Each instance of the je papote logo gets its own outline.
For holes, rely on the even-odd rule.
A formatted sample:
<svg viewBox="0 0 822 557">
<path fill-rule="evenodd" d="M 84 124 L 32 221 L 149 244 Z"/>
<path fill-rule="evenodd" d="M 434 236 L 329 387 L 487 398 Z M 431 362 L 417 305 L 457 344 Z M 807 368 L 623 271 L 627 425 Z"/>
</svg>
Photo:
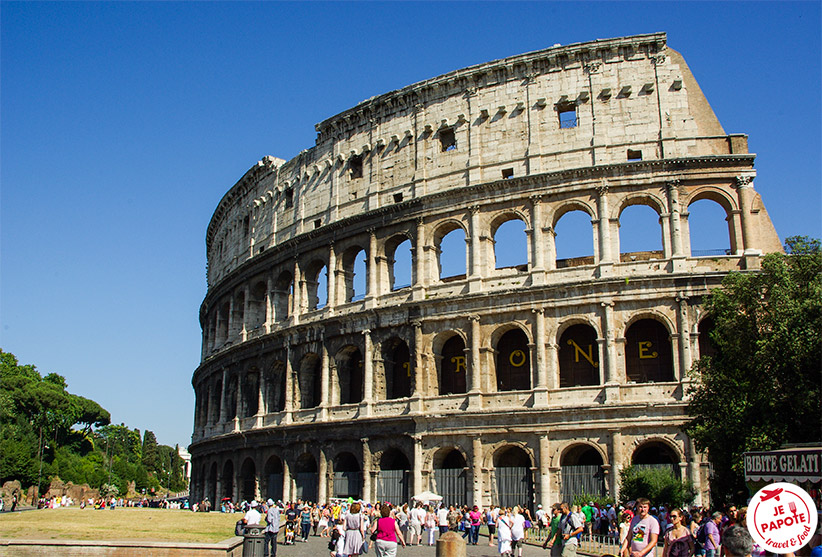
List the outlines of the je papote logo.
<svg viewBox="0 0 822 557">
<path fill-rule="evenodd" d="M 810 495 L 800 487 L 789 483 L 775 483 L 763 488 L 755 494 L 750 503 L 747 523 L 748 529 L 755 542 L 768 551 L 779 554 L 783 554 L 796 551 L 808 543 L 817 525 L 817 510 Z"/>
</svg>

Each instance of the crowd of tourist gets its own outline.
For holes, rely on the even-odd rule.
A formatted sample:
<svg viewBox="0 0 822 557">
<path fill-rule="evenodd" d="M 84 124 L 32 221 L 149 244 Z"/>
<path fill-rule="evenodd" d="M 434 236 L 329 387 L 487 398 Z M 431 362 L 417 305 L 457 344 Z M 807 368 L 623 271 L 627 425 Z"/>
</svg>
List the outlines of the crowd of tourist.
<svg viewBox="0 0 822 557">
<path fill-rule="evenodd" d="M 722 511 L 698 507 L 686 509 L 653 506 L 649 500 L 641 498 L 623 505 L 589 503 L 580 507 L 563 502 L 544 510 L 539 504 L 533 514 L 525 506 L 503 507 L 493 505 L 489 508 L 421 503 L 394 505 L 386 502 L 370 504 L 359 501 L 336 501 L 323 505 L 300 501 L 289 503 L 268 501 L 234 504 L 225 500 L 219 507 L 224 512 L 240 512 L 244 515 L 236 524 L 236 534 L 241 536 L 248 525 L 265 525 L 265 557 L 275 557 L 278 543 L 288 545 L 307 541 L 311 535 L 327 538 L 330 557 L 351 557 L 363 554 L 372 546 L 378 557 L 395 557 L 399 545 L 434 545 L 437 538 L 450 531 L 459 533 L 469 544 L 478 545 L 481 527 L 487 532 L 489 546 L 494 546 L 502 557 L 521 557 L 524 544 L 529 540 L 550 553 L 550 557 L 575 557 L 581 543 L 607 544 L 621 557 L 766 557 L 766 552 L 752 541 L 746 527 L 746 508 L 729 507 Z M 796 555 L 811 555 L 811 550 L 822 542 L 822 536 L 818 529 L 810 544 Z M 207 500 L 193 506 L 195 510 L 211 509 Z M 822 546 L 813 555 L 822 554 Z"/>
</svg>

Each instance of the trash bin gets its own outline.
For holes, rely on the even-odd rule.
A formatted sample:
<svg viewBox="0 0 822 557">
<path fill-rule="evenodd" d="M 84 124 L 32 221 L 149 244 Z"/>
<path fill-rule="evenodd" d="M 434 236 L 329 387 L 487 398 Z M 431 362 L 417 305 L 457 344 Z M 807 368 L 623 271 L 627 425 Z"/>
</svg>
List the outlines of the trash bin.
<svg viewBox="0 0 822 557">
<path fill-rule="evenodd" d="M 439 537 L 436 544 L 436 557 L 466 557 L 466 542 L 459 534 L 453 531 L 449 531 Z"/>
<path fill-rule="evenodd" d="M 247 525 L 244 530 L 243 557 L 263 557 L 265 544 L 264 526 L 260 525 Z"/>
</svg>

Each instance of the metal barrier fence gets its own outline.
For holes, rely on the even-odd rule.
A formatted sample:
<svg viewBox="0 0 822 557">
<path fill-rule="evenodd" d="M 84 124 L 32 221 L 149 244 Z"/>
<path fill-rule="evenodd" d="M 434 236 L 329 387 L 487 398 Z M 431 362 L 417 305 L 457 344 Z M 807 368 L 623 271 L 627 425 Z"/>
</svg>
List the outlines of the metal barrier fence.
<svg viewBox="0 0 822 557">
<path fill-rule="evenodd" d="M 595 555 L 606 555 L 619 556 L 619 544 L 616 536 L 588 535 L 582 535 L 577 552 Z M 527 537 L 528 543 L 540 545 L 544 543 L 550 532 L 550 528 L 533 527 L 528 530 Z"/>
</svg>

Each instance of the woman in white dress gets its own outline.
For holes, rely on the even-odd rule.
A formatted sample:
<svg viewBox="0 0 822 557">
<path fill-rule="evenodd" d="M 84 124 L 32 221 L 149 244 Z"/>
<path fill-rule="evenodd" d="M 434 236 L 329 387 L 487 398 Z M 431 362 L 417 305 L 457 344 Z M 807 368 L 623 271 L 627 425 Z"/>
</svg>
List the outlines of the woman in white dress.
<svg viewBox="0 0 822 557">
<path fill-rule="evenodd" d="M 512 525 L 509 508 L 501 508 L 497 520 L 496 525 L 498 544 L 498 551 L 500 555 L 507 556 L 511 555 L 512 549 L 512 535 L 511 531 Z"/>
<path fill-rule="evenodd" d="M 359 503 L 353 503 L 344 519 L 345 539 L 343 549 L 343 555 L 352 556 L 360 555 L 362 552 L 363 541 L 364 539 L 363 534 L 365 530 L 364 521 L 360 512 L 361 508 Z"/>
</svg>

